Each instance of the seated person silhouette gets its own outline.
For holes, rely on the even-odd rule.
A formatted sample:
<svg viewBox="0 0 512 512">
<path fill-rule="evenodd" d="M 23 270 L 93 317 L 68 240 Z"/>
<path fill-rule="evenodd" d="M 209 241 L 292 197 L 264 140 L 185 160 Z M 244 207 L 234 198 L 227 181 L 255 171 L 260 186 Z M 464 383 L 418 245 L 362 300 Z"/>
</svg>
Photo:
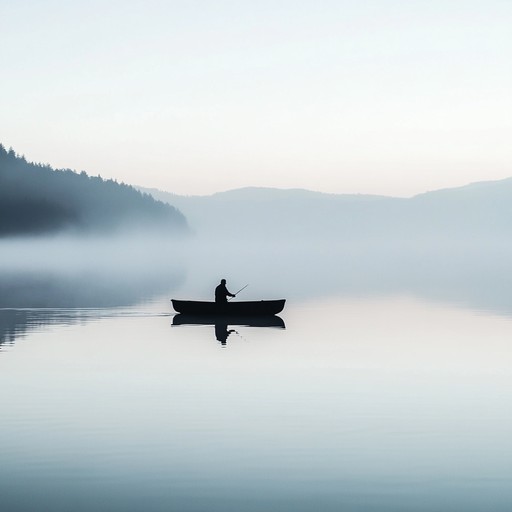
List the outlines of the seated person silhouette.
<svg viewBox="0 0 512 512">
<path fill-rule="evenodd" d="M 237 295 L 230 293 L 227 289 L 226 284 L 226 280 L 222 279 L 220 283 L 215 289 L 215 302 L 218 303 L 227 303 L 227 296 L 234 297 Z"/>
</svg>

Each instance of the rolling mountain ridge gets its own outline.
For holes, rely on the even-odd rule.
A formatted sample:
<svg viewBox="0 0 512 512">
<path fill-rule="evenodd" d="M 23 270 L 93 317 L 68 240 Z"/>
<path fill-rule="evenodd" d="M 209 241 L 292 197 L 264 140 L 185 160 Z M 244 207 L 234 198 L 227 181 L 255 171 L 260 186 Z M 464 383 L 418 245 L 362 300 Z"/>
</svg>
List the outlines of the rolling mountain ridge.
<svg viewBox="0 0 512 512">
<path fill-rule="evenodd" d="M 391 237 L 405 238 L 418 236 L 429 237 L 512 237 L 512 177 L 503 180 L 473 183 L 465 186 L 428 192 L 409 198 L 351 194 L 328 194 L 299 189 L 246 188 L 227 191 L 207 196 L 182 196 L 153 189 L 141 189 L 158 199 L 174 205 L 188 217 L 192 229 L 199 235 L 225 237 L 300 237 L 345 239 Z"/>
</svg>

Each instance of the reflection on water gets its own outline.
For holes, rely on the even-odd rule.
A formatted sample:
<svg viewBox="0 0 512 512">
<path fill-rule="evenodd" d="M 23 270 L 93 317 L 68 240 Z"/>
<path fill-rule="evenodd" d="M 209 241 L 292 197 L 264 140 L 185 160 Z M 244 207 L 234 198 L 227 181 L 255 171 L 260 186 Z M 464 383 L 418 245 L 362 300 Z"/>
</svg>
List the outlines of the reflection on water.
<svg viewBox="0 0 512 512">
<path fill-rule="evenodd" d="M 0 309 L 0 349 L 3 344 L 11 344 L 17 339 L 24 336 L 28 330 L 40 329 L 43 326 L 54 324 L 68 325 L 79 321 L 82 317 L 81 313 L 74 310 L 45 310 L 37 309 L 33 310 L 29 309 Z"/>
<path fill-rule="evenodd" d="M 287 512 L 333 511 L 366 512 L 509 511 L 512 498 L 511 440 L 512 412 L 508 403 L 512 384 L 512 319 L 404 298 L 328 298 L 305 302 L 291 301 L 284 315 L 288 328 L 238 327 L 231 318 L 224 325 L 243 333 L 243 338 L 231 332 L 227 349 L 212 342 L 212 321 L 174 328 L 167 296 L 146 304 L 124 308 L 81 310 L 81 322 L 68 311 L 51 310 L 52 325 L 40 310 L 9 312 L 3 317 L 7 324 L 28 324 L 23 341 L 0 354 L 0 409 L 3 415 L 0 424 L 0 490 L 4 510 L 30 512 L 44 510 L 55 512 L 103 510 L 113 511 L 258 512 L 277 510 Z"/>
<path fill-rule="evenodd" d="M 99 267 L 88 269 L 86 273 L 33 272 L 0 272 L 0 345 L 13 342 L 28 331 L 47 325 L 69 325 L 107 316 L 112 314 L 124 315 L 130 306 L 150 301 L 154 297 L 170 291 L 182 282 L 184 275 L 170 269 L 156 273 L 145 272 L 117 275 Z"/>
<path fill-rule="evenodd" d="M 231 326 L 264 327 L 271 327 L 285 329 L 285 322 L 279 316 L 273 315 L 251 316 L 229 315 L 202 315 L 178 314 L 173 317 L 173 326 L 190 325 L 215 325 L 215 339 L 220 342 L 222 346 L 226 346 L 228 337 L 234 333 L 238 334 L 237 330 L 227 328 Z"/>
<path fill-rule="evenodd" d="M 353 512 L 509 512 L 512 499 L 512 411 L 509 404 L 512 387 L 512 288 L 508 271 L 510 251 L 497 254 L 461 251 L 448 257 L 430 249 L 413 254 L 390 249 L 325 251 L 321 246 L 291 254 L 273 246 L 266 258 L 248 257 L 253 248 L 214 253 L 206 266 L 203 253 L 196 251 L 188 262 L 188 277 L 163 266 L 142 265 L 138 272 L 90 269 L 85 272 L 0 272 L 0 346 L 0 411 L 0 493 L 5 511 L 89 512 L 93 510 L 168 512 L 336 511 Z M 170 291 L 192 299 L 210 299 L 220 276 L 234 283 L 251 283 L 243 299 L 287 296 L 287 308 L 282 318 L 194 318 L 171 314 Z"/>
<path fill-rule="evenodd" d="M 26 336 L 32 331 L 42 331 L 45 327 L 56 326 L 71 326 L 75 324 L 83 324 L 110 318 L 120 318 L 162 316 L 169 317 L 170 313 L 163 310 L 159 313 L 147 309 L 151 307 L 151 300 L 146 303 L 141 303 L 136 306 L 130 307 L 98 308 L 73 308 L 69 309 L 61 308 L 53 308 L 0 309 L 0 351 L 3 344 L 8 345 L 13 343 L 17 340 Z"/>
</svg>

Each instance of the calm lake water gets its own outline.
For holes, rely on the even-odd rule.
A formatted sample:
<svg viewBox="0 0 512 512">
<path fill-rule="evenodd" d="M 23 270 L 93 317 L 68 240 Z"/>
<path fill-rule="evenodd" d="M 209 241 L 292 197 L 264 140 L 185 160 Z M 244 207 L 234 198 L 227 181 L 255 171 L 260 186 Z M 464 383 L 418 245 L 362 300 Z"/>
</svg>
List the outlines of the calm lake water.
<svg viewBox="0 0 512 512">
<path fill-rule="evenodd" d="M 405 293 L 292 298 L 281 315 L 286 328 L 235 326 L 224 344 L 218 341 L 212 325 L 174 326 L 168 293 L 130 305 L 98 308 L 0 308 L 0 493 L 3 511 L 166 511 L 189 512 L 244 511 L 341 511 L 510 512 L 512 502 L 512 314 L 422 298 Z"/>
</svg>

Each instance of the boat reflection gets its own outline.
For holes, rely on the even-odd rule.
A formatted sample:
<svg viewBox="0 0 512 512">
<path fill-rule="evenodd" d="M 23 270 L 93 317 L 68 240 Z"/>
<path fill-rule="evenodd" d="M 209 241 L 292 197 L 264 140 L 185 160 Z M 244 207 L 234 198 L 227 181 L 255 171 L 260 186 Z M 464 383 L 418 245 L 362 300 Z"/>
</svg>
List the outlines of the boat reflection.
<svg viewBox="0 0 512 512">
<path fill-rule="evenodd" d="M 256 316 L 215 315 L 202 315 L 178 314 L 173 317 L 173 326 L 188 325 L 213 325 L 215 328 L 215 337 L 224 347 L 227 343 L 227 340 L 230 334 L 238 332 L 234 329 L 229 329 L 228 326 L 263 327 L 269 327 L 285 329 L 285 324 L 282 318 L 274 315 Z"/>
</svg>

